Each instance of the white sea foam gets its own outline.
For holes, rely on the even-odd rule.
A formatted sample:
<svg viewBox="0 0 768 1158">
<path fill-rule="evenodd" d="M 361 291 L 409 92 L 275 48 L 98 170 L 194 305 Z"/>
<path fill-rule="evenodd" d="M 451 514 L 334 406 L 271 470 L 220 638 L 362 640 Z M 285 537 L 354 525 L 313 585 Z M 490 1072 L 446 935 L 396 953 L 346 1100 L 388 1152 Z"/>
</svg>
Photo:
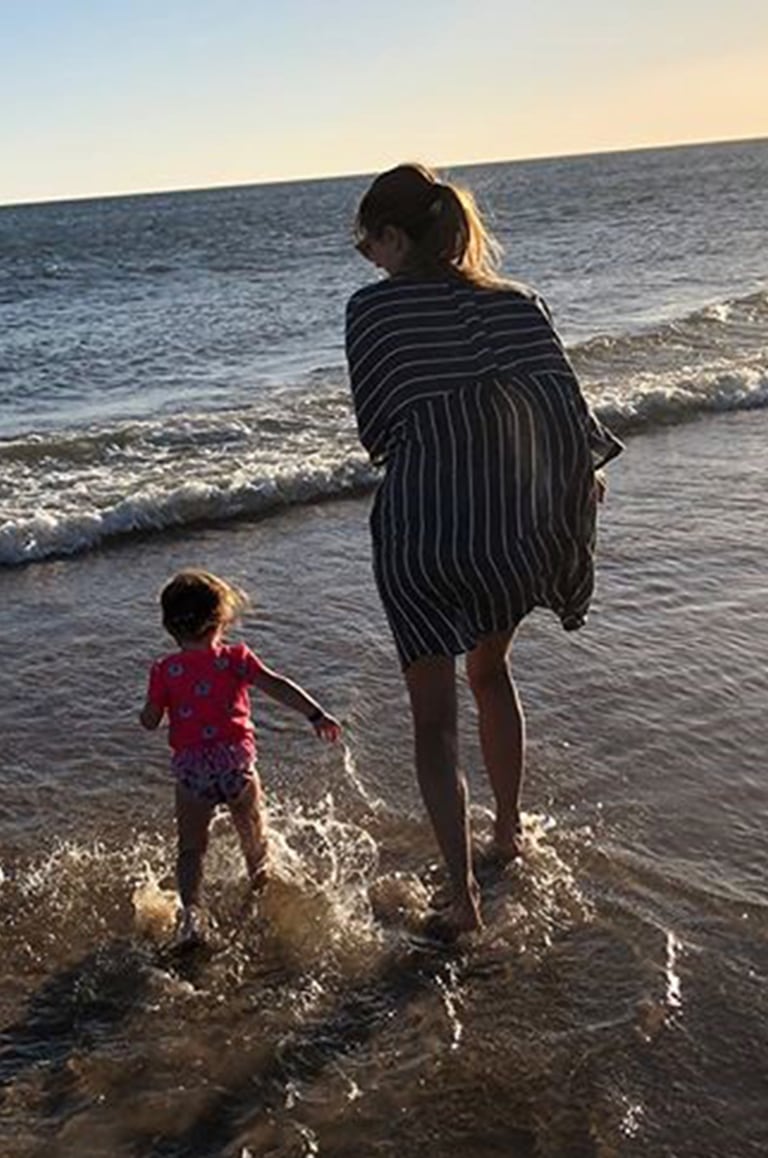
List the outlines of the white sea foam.
<svg viewBox="0 0 768 1158">
<path fill-rule="evenodd" d="M 0 442 L 0 565 L 14 565 L 86 551 L 111 538 L 212 521 L 264 515 L 286 505 L 314 502 L 374 486 L 377 477 L 358 444 L 348 389 L 340 366 L 336 374 L 324 370 L 321 382 L 313 378 L 301 388 L 275 385 L 253 405 L 149 417 L 20 436 Z M 689 420 L 700 414 L 768 407 L 768 348 L 765 341 L 768 293 L 716 302 L 688 315 L 624 336 L 596 336 L 570 350 L 595 413 L 622 434 Z"/>
<path fill-rule="evenodd" d="M 191 481 L 165 487 L 155 483 L 134 496 L 96 508 L 88 502 L 89 494 L 83 495 L 83 506 L 58 512 L 41 509 L 0 525 L 0 564 L 11 565 L 41 560 L 48 557 L 73 554 L 95 547 L 104 540 L 128 534 L 155 531 L 203 522 L 266 514 L 282 506 L 311 502 L 356 491 L 370 485 L 374 476 L 371 469 L 360 457 L 332 466 L 311 466 L 255 479 L 251 482 L 215 483 Z"/>
<path fill-rule="evenodd" d="M 768 367 L 753 366 L 736 371 L 726 368 L 687 372 L 685 368 L 665 382 L 652 374 L 635 374 L 621 391 L 605 391 L 596 409 L 602 420 L 619 430 L 630 431 L 653 425 L 670 425 L 693 418 L 700 414 L 755 409 L 768 406 Z"/>
</svg>

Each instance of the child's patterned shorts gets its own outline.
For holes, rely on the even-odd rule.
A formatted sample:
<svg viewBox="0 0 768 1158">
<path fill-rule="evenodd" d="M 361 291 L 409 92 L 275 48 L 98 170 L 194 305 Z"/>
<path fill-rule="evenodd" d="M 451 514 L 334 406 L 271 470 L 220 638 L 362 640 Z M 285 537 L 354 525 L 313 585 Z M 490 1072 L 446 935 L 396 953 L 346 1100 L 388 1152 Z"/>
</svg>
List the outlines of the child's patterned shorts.
<svg viewBox="0 0 768 1158">
<path fill-rule="evenodd" d="M 172 772 L 178 784 L 195 797 L 213 804 L 228 804 L 238 798 L 250 783 L 258 783 L 253 751 L 240 745 L 215 744 L 193 749 L 185 749 L 175 754 L 171 764 Z"/>
</svg>

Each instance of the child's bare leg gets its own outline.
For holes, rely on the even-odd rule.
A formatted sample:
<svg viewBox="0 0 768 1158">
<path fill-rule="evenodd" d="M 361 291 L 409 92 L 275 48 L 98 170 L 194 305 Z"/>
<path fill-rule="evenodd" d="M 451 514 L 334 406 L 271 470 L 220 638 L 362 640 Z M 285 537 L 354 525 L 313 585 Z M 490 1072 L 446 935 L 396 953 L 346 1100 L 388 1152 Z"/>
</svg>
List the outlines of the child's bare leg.
<svg viewBox="0 0 768 1158">
<path fill-rule="evenodd" d="M 177 884 L 182 905 L 186 908 L 199 905 L 203 871 L 203 862 L 207 847 L 209 827 L 216 805 L 196 796 L 178 783 L 176 789 L 176 813 L 178 842 L 177 865 Z"/>
<path fill-rule="evenodd" d="M 228 804 L 234 825 L 237 831 L 251 883 L 257 889 L 263 887 L 267 879 L 267 857 L 268 847 L 262 790 L 258 776 L 254 773 L 241 793 Z"/>
<path fill-rule="evenodd" d="M 477 704 L 480 741 L 487 771 L 496 801 L 495 844 L 502 854 L 511 858 L 519 855 L 522 849 L 522 831 L 519 805 L 525 753 L 525 727 L 522 709 L 508 666 L 508 653 L 512 636 L 511 630 L 485 637 L 467 656 L 467 675 Z"/>
</svg>

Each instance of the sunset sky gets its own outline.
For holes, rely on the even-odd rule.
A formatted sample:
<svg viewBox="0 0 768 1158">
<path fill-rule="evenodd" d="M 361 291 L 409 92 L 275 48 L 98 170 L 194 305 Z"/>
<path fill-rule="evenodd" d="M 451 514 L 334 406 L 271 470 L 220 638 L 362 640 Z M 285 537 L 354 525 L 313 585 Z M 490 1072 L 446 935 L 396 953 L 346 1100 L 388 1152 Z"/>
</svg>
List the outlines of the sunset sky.
<svg viewBox="0 0 768 1158">
<path fill-rule="evenodd" d="M 763 0 L 643 0 L 552 0 L 536 5 L 526 0 L 75 0 L 1 0 L 0 22 L 0 203 L 367 172 L 413 157 L 437 164 L 507 159 L 768 135 L 768 4 Z"/>
</svg>

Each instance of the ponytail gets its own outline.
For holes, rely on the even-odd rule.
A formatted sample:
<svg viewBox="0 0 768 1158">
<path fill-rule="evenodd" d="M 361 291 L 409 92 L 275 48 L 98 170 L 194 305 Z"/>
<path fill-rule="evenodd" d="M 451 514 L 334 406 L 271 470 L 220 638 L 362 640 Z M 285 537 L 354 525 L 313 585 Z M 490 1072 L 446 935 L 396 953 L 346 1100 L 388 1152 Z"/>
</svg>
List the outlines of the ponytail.
<svg viewBox="0 0 768 1158">
<path fill-rule="evenodd" d="M 455 276 L 474 284 L 491 287 L 506 284 L 497 271 L 502 248 L 485 226 L 471 192 L 453 184 L 440 182 L 431 170 L 418 164 L 403 164 L 377 177 L 361 200 L 355 223 L 355 233 L 361 243 L 367 237 L 378 237 L 389 224 L 402 229 L 412 244 L 406 272 L 418 276 Z"/>
</svg>

